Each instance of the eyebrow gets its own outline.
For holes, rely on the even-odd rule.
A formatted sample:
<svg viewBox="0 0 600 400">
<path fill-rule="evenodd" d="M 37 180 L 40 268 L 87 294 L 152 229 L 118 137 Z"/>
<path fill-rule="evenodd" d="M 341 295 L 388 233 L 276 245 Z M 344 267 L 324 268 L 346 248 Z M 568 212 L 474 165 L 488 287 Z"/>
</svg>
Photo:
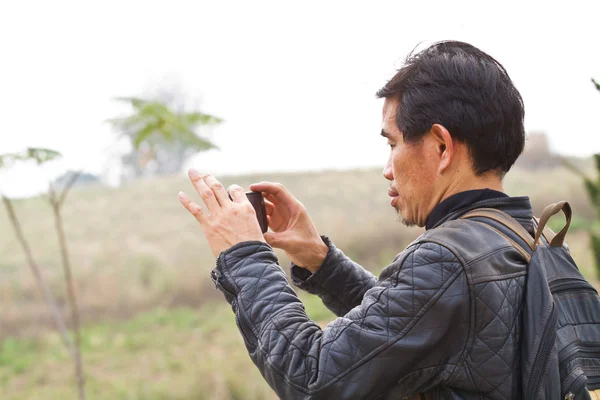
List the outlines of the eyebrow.
<svg viewBox="0 0 600 400">
<path fill-rule="evenodd" d="M 391 135 L 384 130 L 382 128 L 380 135 L 381 133 L 381 136 L 389 139 Z"/>
</svg>

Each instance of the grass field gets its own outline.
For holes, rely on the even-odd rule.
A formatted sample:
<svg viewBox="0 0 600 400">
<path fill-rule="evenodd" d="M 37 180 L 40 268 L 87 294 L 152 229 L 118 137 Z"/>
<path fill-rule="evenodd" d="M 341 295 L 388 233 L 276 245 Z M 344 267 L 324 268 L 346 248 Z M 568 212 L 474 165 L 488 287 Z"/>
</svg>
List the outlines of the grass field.
<svg viewBox="0 0 600 400">
<path fill-rule="evenodd" d="M 85 329 L 83 351 L 90 399 L 271 399 L 275 397 L 249 359 L 229 308 L 210 281 L 209 274 L 215 261 L 205 242 L 200 228 L 178 203 L 177 192 L 182 189 L 191 194 L 189 181 L 182 176 L 143 181 L 117 189 L 92 187 L 73 190 L 64 209 L 65 223 Z M 76 399 L 72 365 L 57 336 L 5 215 L 0 211 L 0 341 L 0 399 Z M 245 187 L 262 179 L 281 182 L 305 204 L 321 233 L 328 235 L 345 253 L 376 273 L 422 230 L 401 227 L 388 203 L 387 184 L 379 170 L 350 171 L 230 177 L 221 179 L 226 186 L 235 182 Z M 563 199 L 569 200 L 575 209 L 574 232 L 567 237 L 571 252 L 586 276 L 592 280 L 592 262 L 586 233 L 579 228 L 595 217 L 579 180 L 563 168 L 535 171 L 516 168 L 505 179 L 505 190 L 512 195 L 530 195 L 537 215 L 546 204 Z M 51 212 L 44 201 L 38 198 L 17 201 L 15 207 L 46 278 L 64 308 L 65 296 Z M 334 317 L 323 307 L 318 298 L 300 293 L 310 316 L 324 326 Z M 278 252 L 282 266 L 287 271 L 288 261 Z M 552 223 L 556 227 L 562 222 L 558 218 Z"/>
<path fill-rule="evenodd" d="M 277 399 L 250 360 L 236 326 L 229 305 L 223 302 L 197 309 L 185 308 L 157 309 L 142 313 L 127 321 L 107 323 L 96 323 L 85 328 L 83 334 L 83 352 L 86 369 L 88 398 L 101 400 L 130 399 L 178 399 Z M 56 334 L 46 334 L 35 338 L 5 339 L 0 348 L 0 398 L 9 400 L 36 399 L 76 399 L 72 364 Z M 333 317 L 317 298 L 302 296 L 312 320 L 321 321 L 323 326 Z"/>
</svg>

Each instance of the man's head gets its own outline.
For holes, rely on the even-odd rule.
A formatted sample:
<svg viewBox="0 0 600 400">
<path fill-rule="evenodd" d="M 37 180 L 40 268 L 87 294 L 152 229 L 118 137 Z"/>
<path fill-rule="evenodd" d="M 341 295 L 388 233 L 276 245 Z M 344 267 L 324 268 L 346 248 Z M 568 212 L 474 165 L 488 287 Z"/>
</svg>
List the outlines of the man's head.
<svg viewBox="0 0 600 400">
<path fill-rule="evenodd" d="M 409 55 L 403 66 L 387 84 L 377 92 L 377 97 L 385 99 L 383 110 L 382 135 L 386 136 L 391 147 L 390 157 L 384 171 L 385 178 L 391 181 L 390 192 L 392 203 L 406 224 L 424 226 L 428 215 L 437 204 L 453 194 L 467 190 L 485 188 L 500 190 L 502 178 L 509 170 L 523 150 L 525 138 L 523 122 L 524 111 L 522 98 L 501 64 L 484 52 L 467 43 L 448 41 L 434 44 L 418 53 Z"/>
</svg>

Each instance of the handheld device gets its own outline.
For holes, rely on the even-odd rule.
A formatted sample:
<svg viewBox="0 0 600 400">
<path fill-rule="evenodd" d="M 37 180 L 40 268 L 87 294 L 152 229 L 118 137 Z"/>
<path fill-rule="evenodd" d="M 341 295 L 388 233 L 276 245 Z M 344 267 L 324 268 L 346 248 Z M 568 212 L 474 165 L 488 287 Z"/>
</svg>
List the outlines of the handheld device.
<svg viewBox="0 0 600 400">
<path fill-rule="evenodd" d="M 263 233 L 267 232 L 268 226 L 266 209 L 264 199 L 261 192 L 255 192 L 247 192 L 245 193 L 248 199 L 252 205 L 256 213 L 257 218 L 262 232 Z M 231 196 L 228 197 L 232 200 Z"/>
</svg>

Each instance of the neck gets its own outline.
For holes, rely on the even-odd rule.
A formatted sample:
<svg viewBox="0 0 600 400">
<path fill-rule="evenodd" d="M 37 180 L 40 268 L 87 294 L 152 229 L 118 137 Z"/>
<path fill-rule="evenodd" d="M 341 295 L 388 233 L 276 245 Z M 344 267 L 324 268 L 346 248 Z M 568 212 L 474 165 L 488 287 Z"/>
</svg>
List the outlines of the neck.
<svg viewBox="0 0 600 400">
<path fill-rule="evenodd" d="M 504 192 L 501 177 L 496 173 L 491 171 L 478 176 L 477 176 L 470 171 L 460 176 L 455 177 L 448 186 L 446 191 L 442 194 L 440 201 L 442 201 L 451 196 L 458 193 L 471 190 L 488 189 Z"/>
</svg>

